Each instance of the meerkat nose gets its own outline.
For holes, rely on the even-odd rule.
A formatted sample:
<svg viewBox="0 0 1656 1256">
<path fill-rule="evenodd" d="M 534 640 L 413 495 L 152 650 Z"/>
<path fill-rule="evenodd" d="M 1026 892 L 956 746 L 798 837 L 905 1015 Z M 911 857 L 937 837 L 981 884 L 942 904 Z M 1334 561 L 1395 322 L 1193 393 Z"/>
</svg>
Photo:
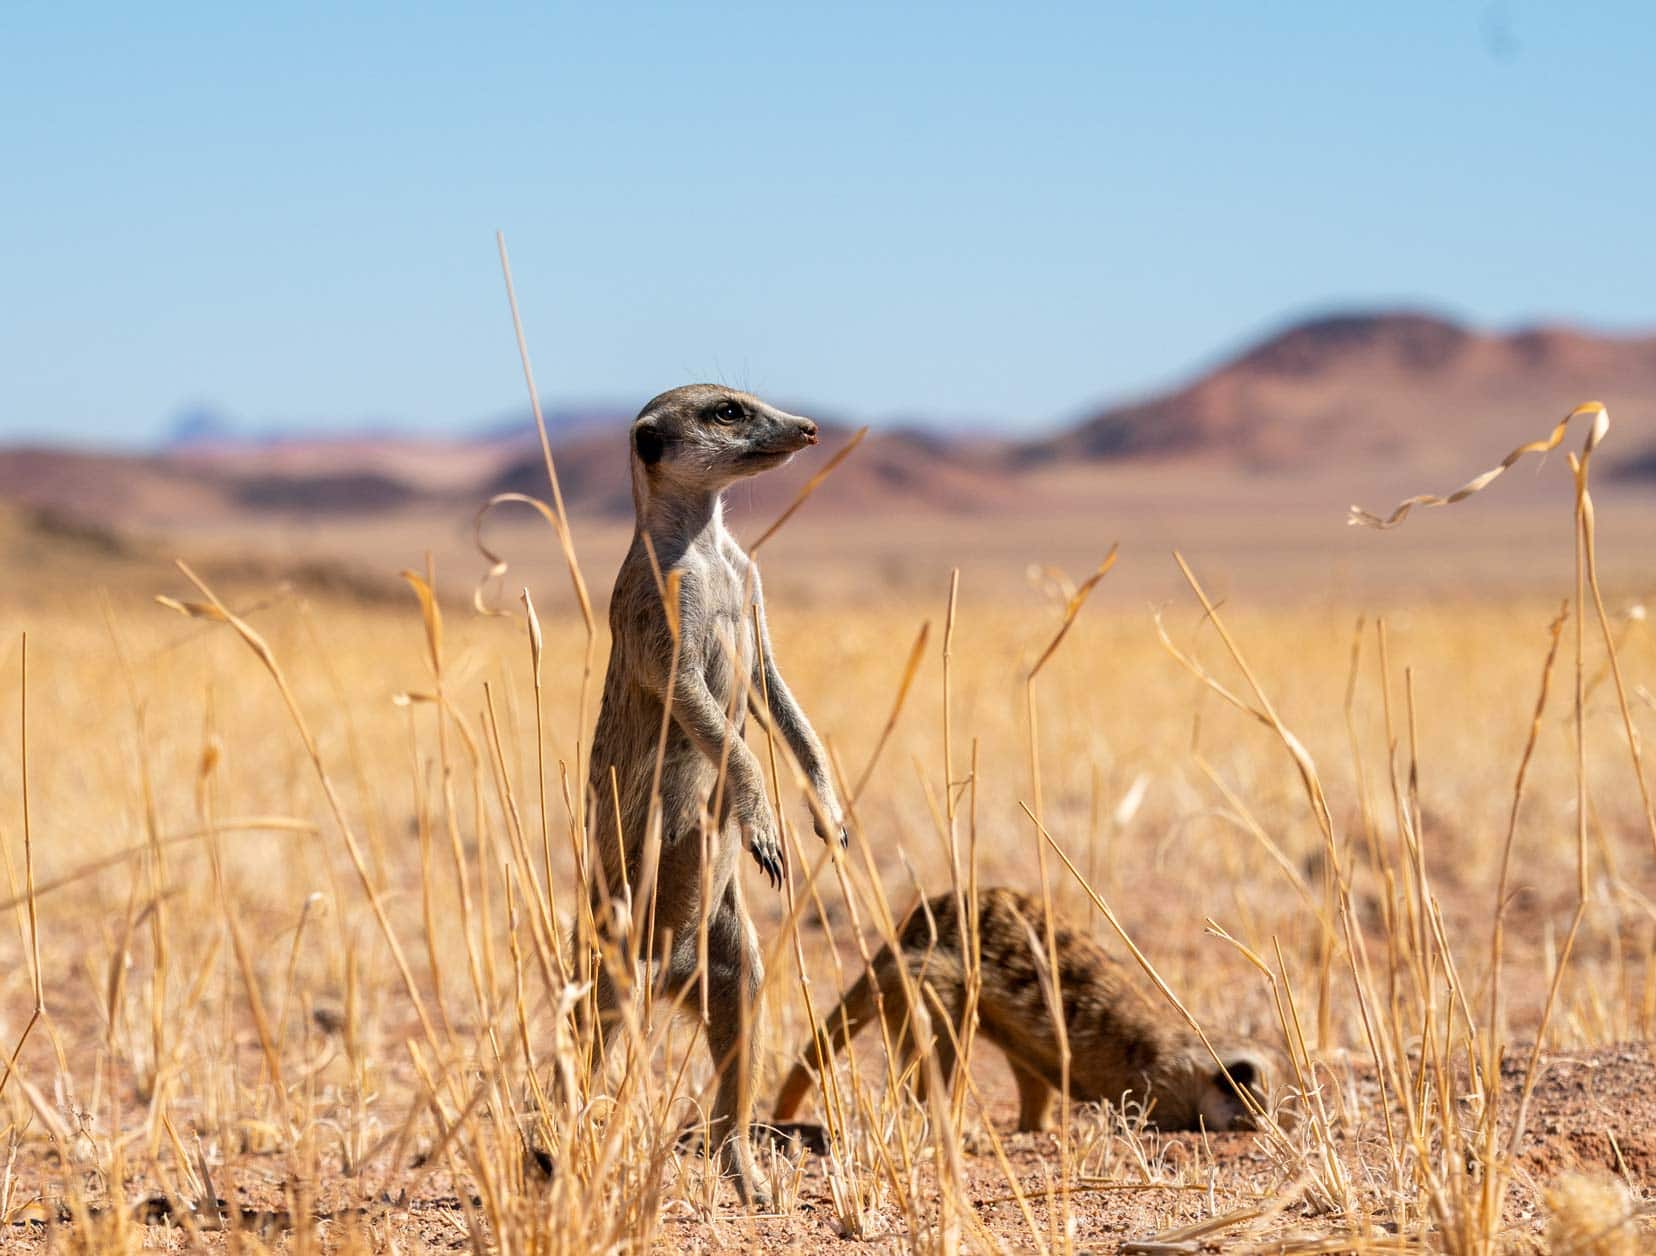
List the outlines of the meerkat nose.
<svg viewBox="0 0 1656 1256">
<path fill-rule="evenodd" d="M 818 429 L 817 424 L 809 420 L 805 420 L 800 424 L 808 444 L 814 444 L 818 443 Z"/>
</svg>

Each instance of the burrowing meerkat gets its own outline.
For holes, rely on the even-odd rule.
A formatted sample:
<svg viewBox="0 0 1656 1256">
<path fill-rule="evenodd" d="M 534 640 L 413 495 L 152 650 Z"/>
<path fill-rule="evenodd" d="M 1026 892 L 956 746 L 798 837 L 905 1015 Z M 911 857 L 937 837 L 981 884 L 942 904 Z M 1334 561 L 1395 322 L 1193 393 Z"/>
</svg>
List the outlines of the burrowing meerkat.
<svg viewBox="0 0 1656 1256">
<path fill-rule="evenodd" d="M 588 815 L 604 878 L 590 888 L 595 897 L 639 882 L 665 709 L 670 713 L 660 767 L 661 842 L 654 886 L 653 934 L 643 941 L 665 991 L 681 994 L 699 967 L 703 881 L 711 890 L 706 906 L 706 1034 L 719 1079 L 711 1120 L 713 1138 L 744 1202 L 764 1205 L 770 1200 L 748 1144 L 760 1020 L 753 1005 L 763 976 L 760 953 L 736 872 L 744 845 L 774 884 L 781 885 L 784 857 L 759 761 L 742 737 L 749 702 L 764 702 L 769 721 L 787 743 L 810 785 L 817 834 L 844 840 L 842 817 L 823 748 L 778 670 L 771 652 L 757 570 L 723 524 L 722 492 L 731 483 L 781 465 L 818 438 L 816 424 L 728 388 L 704 384 L 676 388 L 649 401 L 631 427 L 631 470 L 637 522 L 632 544 L 616 579 L 609 611 L 613 643 L 591 754 Z M 617 990 L 604 972 L 596 990 L 601 1022 L 616 1011 Z M 678 659 L 664 599 L 677 574 Z M 634 912 L 648 919 L 649 904 L 638 903 Z"/>
<path fill-rule="evenodd" d="M 1198 1039 L 1131 979 L 1126 970 L 1089 936 L 1055 919 L 1054 930 L 1062 1004 L 1070 1054 L 1070 1095 L 1075 1100 L 1119 1103 L 1126 1100 L 1147 1108 L 1150 1122 L 1164 1130 L 1247 1128 L 1252 1116 L 1235 1087 L 1245 1087 L 1263 1109 L 1267 1056 L 1257 1050 L 1222 1051 L 1230 1082 Z M 1061 1084 L 1060 1045 L 1041 974 L 1047 961 L 1045 917 L 1040 900 L 1003 888 L 984 890 L 979 897 L 980 994 L 977 1010 L 979 1033 L 1005 1053 L 1020 1094 L 1019 1130 L 1046 1128 L 1053 1098 Z M 946 893 L 913 908 L 898 934 L 902 961 L 933 1015 L 938 1067 L 945 1082 L 952 1081 L 965 1002 L 966 951 L 954 896 Z M 775 1121 L 789 1121 L 809 1090 L 818 1060 L 825 1062 L 883 1009 L 893 1043 L 906 1055 L 912 1052 L 906 995 L 891 948 L 885 947 L 822 1025 L 815 1044 L 792 1069 L 776 1099 Z M 940 1014 L 955 1023 L 955 1040 L 939 1018 Z M 925 1070 L 915 1070 L 916 1083 L 924 1094 Z"/>
</svg>

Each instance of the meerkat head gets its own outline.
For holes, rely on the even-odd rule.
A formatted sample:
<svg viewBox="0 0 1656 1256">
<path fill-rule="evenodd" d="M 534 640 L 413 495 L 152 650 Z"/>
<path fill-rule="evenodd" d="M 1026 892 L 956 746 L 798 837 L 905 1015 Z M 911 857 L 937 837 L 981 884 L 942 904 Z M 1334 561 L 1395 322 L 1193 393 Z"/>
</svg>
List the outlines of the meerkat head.
<svg viewBox="0 0 1656 1256">
<path fill-rule="evenodd" d="M 657 396 L 644 407 L 630 429 L 636 479 L 653 491 L 716 492 L 735 481 L 784 464 L 795 452 L 818 442 L 818 426 L 810 420 L 778 410 L 748 394 L 718 385 L 701 384 L 679 387 Z"/>
<path fill-rule="evenodd" d="M 1222 1070 L 1204 1045 L 1191 1041 L 1161 1056 L 1146 1075 L 1148 1094 L 1139 1096 L 1140 1100 L 1148 1099 L 1148 1123 L 1164 1131 L 1207 1129 L 1215 1132 L 1254 1129 L 1255 1117 L 1249 1099 L 1262 1111 L 1267 1110 L 1272 1073 L 1269 1055 L 1251 1045 L 1236 1048 L 1218 1047 Z"/>
<path fill-rule="evenodd" d="M 1245 1130 L 1254 1128 L 1255 1112 L 1267 1110 L 1271 1071 L 1266 1054 L 1252 1048 L 1219 1050 L 1225 1066 L 1222 1071 L 1204 1048 L 1200 1057 L 1192 1059 L 1192 1069 L 1198 1081 L 1196 1104 L 1202 1123 L 1210 1130 Z"/>
</svg>

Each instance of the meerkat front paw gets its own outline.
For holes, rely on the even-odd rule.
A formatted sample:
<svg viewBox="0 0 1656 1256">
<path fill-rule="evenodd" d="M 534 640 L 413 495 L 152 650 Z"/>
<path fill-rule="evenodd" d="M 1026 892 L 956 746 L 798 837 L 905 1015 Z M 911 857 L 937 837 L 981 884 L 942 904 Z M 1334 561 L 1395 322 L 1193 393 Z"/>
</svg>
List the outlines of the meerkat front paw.
<svg viewBox="0 0 1656 1256">
<path fill-rule="evenodd" d="M 812 808 L 814 831 L 825 844 L 837 839 L 842 849 L 849 846 L 849 833 L 845 823 L 843 812 L 836 798 L 830 793 L 819 793 L 819 805 Z"/>
<path fill-rule="evenodd" d="M 768 813 L 762 812 L 755 819 L 741 821 L 740 826 L 744 844 L 772 884 L 773 888 L 781 889 L 785 873 L 785 856 L 779 841 L 775 826 Z"/>
</svg>

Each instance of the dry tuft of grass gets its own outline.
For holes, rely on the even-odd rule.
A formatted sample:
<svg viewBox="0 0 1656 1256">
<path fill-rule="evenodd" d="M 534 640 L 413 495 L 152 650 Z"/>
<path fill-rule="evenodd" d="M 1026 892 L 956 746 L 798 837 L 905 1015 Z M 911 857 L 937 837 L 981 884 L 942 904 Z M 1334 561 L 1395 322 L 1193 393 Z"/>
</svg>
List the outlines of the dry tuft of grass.
<svg viewBox="0 0 1656 1256">
<path fill-rule="evenodd" d="M 1638 1206 L 1626 1184 L 1614 1177 L 1574 1173 L 1563 1176 L 1549 1187 L 1544 1198 L 1549 1215 L 1546 1232 L 1546 1247 L 1551 1256 L 1634 1256 L 1652 1250 L 1651 1233 L 1642 1221 L 1650 1209 Z"/>
</svg>

